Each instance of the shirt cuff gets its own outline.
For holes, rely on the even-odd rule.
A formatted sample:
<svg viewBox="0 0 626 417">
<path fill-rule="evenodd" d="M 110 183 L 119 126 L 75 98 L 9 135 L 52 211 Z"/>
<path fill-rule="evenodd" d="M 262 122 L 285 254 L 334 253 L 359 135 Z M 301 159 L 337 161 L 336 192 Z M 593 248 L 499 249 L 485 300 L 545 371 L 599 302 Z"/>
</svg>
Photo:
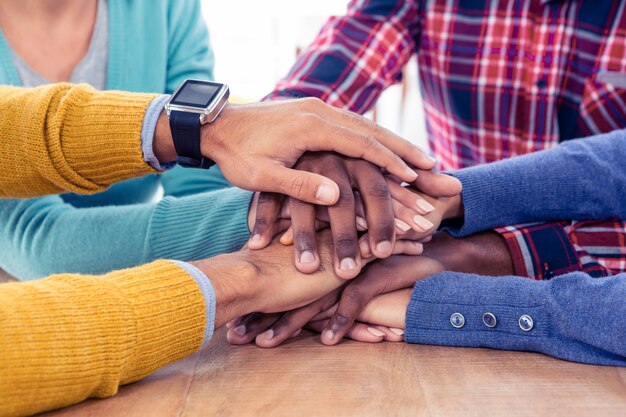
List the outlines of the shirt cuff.
<svg viewBox="0 0 626 417">
<path fill-rule="evenodd" d="M 517 277 L 488 277 L 452 272 L 444 272 L 427 279 L 419 281 L 415 284 L 407 310 L 406 316 L 405 341 L 414 343 L 451 346 L 484 347 L 503 349 L 538 350 L 550 336 L 550 315 L 546 303 L 549 298 L 547 294 L 549 282 L 539 282 Z"/>
<path fill-rule="evenodd" d="M 513 262 L 515 275 L 524 277 L 528 277 L 538 280 L 548 280 L 556 276 L 565 274 L 570 272 L 582 270 L 582 266 L 575 247 L 570 240 L 567 232 L 564 228 L 567 223 L 536 223 L 503 227 L 494 230 L 504 238 Z"/>
<path fill-rule="evenodd" d="M 215 326 L 216 304 L 216 298 L 214 290 L 210 281 L 206 275 L 200 270 L 191 264 L 184 262 L 173 260 L 172 262 L 176 264 L 182 268 L 194 278 L 200 289 L 205 300 L 206 318 L 205 332 L 202 347 L 204 347 L 210 340 L 214 334 Z"/>
<path fill-rule="evenodd" d="M 164 171 L 173 168 L 177 164 L 173 162 L 161 164 L 155 155 L 153 149 L 154 134 L 156 129 L 157 123 L 165 105 L 169 99 L 171 95 L 162 95 L 152 100 L 146 110 L 143 121 L 141 133 L 141 144 L 144 160 L 149 165 L 154 169 L 160 171 Z"/>
</svg>

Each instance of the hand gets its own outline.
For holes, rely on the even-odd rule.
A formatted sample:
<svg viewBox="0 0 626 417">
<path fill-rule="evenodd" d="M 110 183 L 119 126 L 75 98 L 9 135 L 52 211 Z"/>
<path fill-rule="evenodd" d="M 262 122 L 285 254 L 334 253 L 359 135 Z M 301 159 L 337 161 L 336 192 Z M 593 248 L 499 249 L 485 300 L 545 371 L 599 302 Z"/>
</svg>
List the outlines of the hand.
<svg viewBox="0 0 626 417">
<path fill-rule="evenodd" d="M 337 203 L 326 209 L 333 237 L 335 273 L 341 278 L 350 279 L 356 276 L 361 269 L 362 265 L 357 236 L 356 208 L 357 192 L 363 202 L 365 217 L 371 226 L 369 234 L 374 256 L 384 258 L 390 255 L 395 243 L 395 226 L 391 200 L 385 179 L 379 168 L 364 160 L 343 157 L 333 153 L 307 153 L 301 157 L 294 167 L 298 170 L 315 173 L 322 173 L 339 185 L 340 195 Z M 295 252 L 295 265 L 301 271 L 307 273 L 315 272 L 320 266 L 316 238 L 316 206 L 296 199 L 289 198 L 289 207 Z M 263 200 L 258 204 L 255 225 L 249 247 L 256 249 L 264 247 L 271 239 L 275 231 L 276 215 L 282 204 L 280 197 Z"/>
<path fill-rule="evenodd" d="M 353 322 L 363 309 L 375 296 L 408 287 L 412 287 L 417 280 L 429 277 L 443 271 L 453 271 L 486 275 L 511 275 L 513 271 L 511 256 L 501 236 L 494 232 L 487 232 L 461 239 L 456 239 L 446 233 L 437 233 L 431 243 L 424 246 L 424 254 L 418 257 L 406 256 L 398 256 L 372 264 L 363 275 L 345 287 L 337 308 L 321 337 L 322 343 L 330 345 L 337 344 L 349 330 Z"/>
<path fill-rule="evenodd" d="M 216 295 L 216 328 L 237 317 L 249 314 L 253 312 L 272 313 L 291 310 L 311 303 L 343 285 L 345 281 L 335 275 L 332 268 L 332 248 L 330 232 L 323 232 L 319 235 L 321 268 L 314 275 L 305 275 L 296 270 L 290 255 L 291 248 L 275 242 L 262 251 L 252 251 L 246 248 L 234 253 L 217 256 L 206 260 L 190 262 L 200 270 L 210 279 Z M 404 242 L 393 249 L 399 253 L 411 252 L 411 244 Z"/>
<path fill-rule="evenodd" d="M 461 196 L 461 183 L 453 177 L 443 174 L 438 174 L 431 171 L 420 172 L 414 187 L 401 186 L 396 179 L 387 178 L 388 188 L 393 199 L 393 207 L 398 231 L 397 235 L 398 239 L 426 242 L 439 228 L 443 220 L 461 217 L 463 216 L 463 208 Z M 361 252 L 370 254 L 369 237 L 366 233 L 360 240 Z"/>
<path fill-rule="evenodd" d="M 372 299 L 363 309 L 357 318 L 357 320 L 344 336 L 356 341 L 374 343 L 384 341 L 402 341 L 404 334 L 406 313 L 411 296 L 412 288 L 405 289 L 379 295 Z M 320 314 L 314 319 L 318 320 L 311 322 L 305 326 L 308 329 L 321 333 L 328 325 L 329 318 L 335 311 L 337 304 L 325 312 Z M 257 337 L 257 343 L 263 343 L 263 337 Z"/>
<path fill-rule="evenodd" d="M 335 292 L 335 297 L 339 302 L 320 338 L 324 344 L 332 345 L 338 343 L 350 330 L 354 322 L 367 304 L 377 295 L 413 286 L 416 281 L 446 270 L 487 275 L 509 275 L 513 273 L 512 261 L 506 245 L 497 233 L 487 232 L 457 240 L 446 233 L 437 233 L 430 244 L 425 246 L 423 256 L 396 256 L 373 263 L 357 278 L 346 284 L 341 291 Z M 295 311 L 275 316 L 271 319 L 261 316 L 254 317 L 246 323 L 246 330 L 242 335 L 229 333 L 229 340 L 236 343 L 246 340 L 251 341 L 259 334 L 269 329 L 272 335 L 271 339 L 260 342 L 263 347 L 277 346 L 298 330 L 308 322 L 326 319 L 327 315 L 317 316 L 335 304 L 332 297 L 323 299 Z M 404 242 L 398 241 L 397 246 Z"/>
<path fill-rule="evenodd" d="M 426 171 L 434 166 L 435 161 L 420 149 L 387 130 L 364 118 L 350 112 L 332 107 L 314 98 L 239 105 L 228 104 L 215 122 L 203 127 L 201 149 L 203 154 L 217 162 L 226 178 L 234 185 L 249 190 L 281 193 L 302 201 L 324 205 L 332 205 L 340 198 L 338 185 L 321 174 L 307 173 L 291 169 L 298 159 L 307 151 L 333 151 L 346 156 L 368 160 L 404 181 L 413 181 L 417 175 L 407 164 Z"/>
<path fill-rule="evenodd" d="M 395 243 L 396 227 L 401 235 L 412 229 L 417 233 L 432 234 L 436 229 L 423 215 L 435 210 L 425 199 L 393 181 L 385 178 L 379 169 L 366 161 L 345 157 L 332 153 L 306 153 L 293 167 L 299 170 L 316 173 L 323 173 L 338 184 L 341 190 L 339 201 L 333 206 L 323 209 L 292 198 L 288 200 L 289 210 L 285 210 L 282 195 L 263 193 L 256 209 L 256 221 L 249 244 L 252 249 L 260 249 L 266 246 L 281 228 L 277 227 L 278 219 L 288 211 L 292 226 L 280 242 L 295 245 L 295 266 L 302 272 L 309 273 L 315 271 L 319 266 L 315 233 L 320 227 L 320 222 L 329 222 L 334 237 L 335 257 L 334 265 L 337 275 L 349 280 L 359 273 L 362 267 L 356 230 L 370 228 L 366 236 L 368 253 L 378 258 L 387 258 Z M 451 195 L 460 193 L 460 183 L 452 177 L 423 171 L 421 180 L 430 191 L 439 195 Z"/>
</svg>

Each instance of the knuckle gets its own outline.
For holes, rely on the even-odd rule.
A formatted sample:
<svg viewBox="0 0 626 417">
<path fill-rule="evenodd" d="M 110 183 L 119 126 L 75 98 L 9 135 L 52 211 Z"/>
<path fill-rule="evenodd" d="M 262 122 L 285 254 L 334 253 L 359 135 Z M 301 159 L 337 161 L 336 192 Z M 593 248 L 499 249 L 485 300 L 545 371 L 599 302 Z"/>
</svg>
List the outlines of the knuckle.
<svg viewBox="0 0 626 417">
<path fill-rule="evenodd" d="M 299 175 L 293 178 L 290 185 L 290 189 L 293 195 L 301 196 L 309 190 L 310 181 L 309 176 Z"/>
<path fill-rule="evenodd" d="M 303 250 L 308 250 L 312 249 L 312 237 L 311 233 L 306 232 L 302 231 L 294 232 L 294 244 L 298 250 L 305 251 Z"/>
<path fill-rule="evenodd" d="M 361 141 L 361 146 L 366 150 L 371 150 L 377 148 L 378 144 L 379 144 L 375 137 L 371 135 L 363 135 Z"/>
<path fill-rule="evenodd" d="M 366 300 L 365 295 L 360 287 L 356 286 L 347 286 L 344 291 L 342 297 L 345 301 L 352 305 L 362 305 Z"/>
<path fill-rule="evenodd" d="M 304 107 L 311 108 L 318 108 L 325 104 L 324 103 L 321 99 L 320 99 L 316 97 L 306 97 L 299 100 Z"/>
<path fill-rule="evenodd" d="M 259 194 L 258 201 L 259 204 L 266 203 L 270 203 L 274 201 L 275 201 L 276 197 L 273 193 L 269 193 L 263 192 Z"/>
<path fill-rule="evenodd" d="M 389 200 L 390 198 L 390 192 L 387 183 L 383 180 L 384 181 L 370 182 L 363 188 L 366 188 L 362 191 L 367 195 L 375 198 Z"/>
<path fill-rule="evenodd" d="M 339 206 L 344 206 L 353 205 L 355 201 L 355 198 L 354 193 L 351 187 L 347 185 L 340 185 L 339 187 L 340 195 L 338 200 L 339 201 L 335 204 Z"/>
<path fill-rule="evenodd" d="M 334 243 L 338 250 L 346 249 L 350 249 L 354 248 L 357 244 L 357 240 L 356 236 L 349 233 L 340 233 L 334 237 Z"/>
</svg>

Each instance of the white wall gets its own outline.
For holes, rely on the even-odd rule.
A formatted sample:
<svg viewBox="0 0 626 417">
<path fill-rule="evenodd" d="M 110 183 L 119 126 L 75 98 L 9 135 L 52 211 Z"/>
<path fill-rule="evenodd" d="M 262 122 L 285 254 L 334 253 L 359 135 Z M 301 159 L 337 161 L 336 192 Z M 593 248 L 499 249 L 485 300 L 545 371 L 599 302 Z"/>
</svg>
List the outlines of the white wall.
<svg viewBox="0 0 626 417">
<path fill-rule="evenodd" d="M 348 1 L 344 0 L 268 0 L 264 1 L 254 0 L 203 0 L 203 13 L 209 27 L 213 47 L 216 54 L 216 79 L 229 84 L 234 96 L 246 100 L 258 100 L 271 91 L 276 81 L 285 75 L 295 60 L 296 50 L 310 44 L 328 16 L 343 14 Z M 409 68 L 409 93 L 407 100 L 406 112 L 400 111 L 400 87 L 392 87 L 380 98 L 378 109 L 378 122 L 417 144 L 424 144 L 423 112 L 421 107 L 416 76 L 417 70 L 414 63 Z"/>
</svg>

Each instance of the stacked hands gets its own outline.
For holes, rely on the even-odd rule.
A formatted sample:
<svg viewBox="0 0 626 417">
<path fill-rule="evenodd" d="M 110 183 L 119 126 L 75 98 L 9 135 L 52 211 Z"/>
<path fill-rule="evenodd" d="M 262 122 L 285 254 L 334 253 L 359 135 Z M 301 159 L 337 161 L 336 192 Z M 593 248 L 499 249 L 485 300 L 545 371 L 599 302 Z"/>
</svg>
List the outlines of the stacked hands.
<svg viewBox="0 0 626 417">
<path fill-rule="evenodd" d="M 338 147 L 335 152 L 321 152 L 294 143 L 294 152 L 286 157 L 285 169 L 293 169 L 290 183 L 281 182 L 280 193 L 264 192 L 255 194 L 250 213 L 252 235 L 247 246 L 240 254 L 252 260 L 257 270 L 256 279 L 278 274 L 291 275 L 292 282 L 277 292 L 293 303 L 278 302 L 227 323 L 229 341 L 234 344 L 245 344 L 255 340 L 259 347 L 273 347 L 299 334 L 304 327 L 320 332 L 323 344 L 336 344 L 345 336 L 364 342 L 403 341 L 404 318 L 412 286 L 417 280 L 444 270 L 443 262 L 422 254 L 425 243 L 431 241 L 442 220 L 462 216 L 460 182 L 453 177 L 433 172 L 435 160 L 419 149 L 373 123 L 345 111 L 334 109 L 330 112 L 344 125 L 352 123 L 356 130 L 352 134 L 354 148 Z M 312 127 L 345 136 L 346 130 L 327 126 L 329 118 L 316 120 Z M 305 101 L 304 105 L 315 106 L 315 102 Z M 288 246 L 294 246 L 290 255 Z"/>
<path fill-rule="evenodd" d="M 404 318 L 412 287 L 416 280 L 430 276 L 444 270 L 444 265 L 438 260 L 421 255 L 424 250 L 423 243 L 430 241 L 443 219 L 453 218 L 462 214 L 460 194 L 461 185 L 455 178 L 428 170 L 415 170 L 417 177 L 410 188 L 394 176 L 385 173 L 367 161 L 345 157 L 332 153 L 306 153 L 293 168 L 325 175 L 338 184 L 340 192 L 338 202 L 330 206 L 317 206 L 279 194 L 261 193 L 256 195 L 251 208 L 252 236 L 247 246 L 250 250 L 259 250 L 271 245 L 293 246 L 294 265 L 300 273 L 314 274 L 303 284 L 312 292 L 316 292 L 315 286 L 321 284 L 319 276 L 337 276 L 334 288 L 312 303 L 287 312 L 255 313 L 235 319 L 227 324 L 229 341 L 234 344 L 247 344 L 254 340 L 259 347 L 274 347 L 299 334 L 303 327 L 320 332 L 322 343 L 329 345 L 336 344 L 345 336 L 362 342 L 403 341 Z"/>
</svg>

